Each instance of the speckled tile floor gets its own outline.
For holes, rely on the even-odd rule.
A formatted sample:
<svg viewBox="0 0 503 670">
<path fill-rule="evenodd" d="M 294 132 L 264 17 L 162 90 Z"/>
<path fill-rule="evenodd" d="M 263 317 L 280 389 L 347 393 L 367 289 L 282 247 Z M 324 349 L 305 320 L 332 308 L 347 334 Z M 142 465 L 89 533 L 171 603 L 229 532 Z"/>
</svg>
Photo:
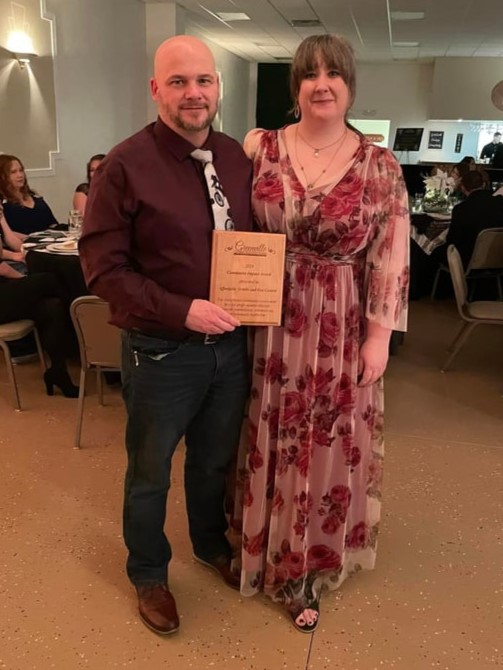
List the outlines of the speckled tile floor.
<svg viewBox="0 0 503 670">
<path fill-rule="evenodd" d="M 484 670 L 503 666 L 503 329 L 479 327 L 447 375 L 438 372 L 445 348 L 458 324 L 452 304 L 422 302 L 412 304 L 410 331 L 387 373 L 387 444 L 384 516 L 376 571 L 350 579 L 339 592 L 322 598 L 320 626 L 314 635 L 299 635 L 275 606 L 258 597 L 248 601 L 221 585 L 211 572 L 193 562 L 187 537 L 181 478 L 182 451 L 176 456 L 175 479 L 169 502 L 169 521 L 175 556 L 171 569 L 171 586 L 179 604 L 181 632 L 165 640 L 148 631 L 136 618 L 134 594 L 126 579 L 120 521 L 123 468 L 123 411 L 118 391 L 108 392 L 108 407 L 100 408 L 92 391 L 87 399 L 82 451 L 72 450 L 76 401 L 44 396 L 36 364 L 17 367 L 25 412 L 12 411 L 3 367 L 0 363 L 0 446 L 3 464 L 0 494 L 0 668 L 7 670 L 141 669 L 248 670 L 427 670 Z"/>
</svg>

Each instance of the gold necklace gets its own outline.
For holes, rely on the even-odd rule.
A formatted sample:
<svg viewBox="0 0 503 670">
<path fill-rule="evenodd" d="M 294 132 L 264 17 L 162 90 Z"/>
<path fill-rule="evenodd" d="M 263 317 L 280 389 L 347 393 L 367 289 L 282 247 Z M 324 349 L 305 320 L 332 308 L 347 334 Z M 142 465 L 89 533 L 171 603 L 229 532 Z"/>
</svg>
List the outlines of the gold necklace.
<svg viewBox="0 0 503 670">
<path fill-rule="evenodd" d="M 295 145 L 295 154 L 297 163 L 302 171 L 307 190 L 311 190 L 321 178 L 325 174 L 335 158 L 344 143 L 345 138 L 347 134 L 347 127 L 346 127 L 342 136 L 335 142 L 340 142 L 323 170 L 319 174 L 315 179 L 310 182 L 307 175 L 304 167 L 299 160 L 297 147 L 298 147 L 297 137 L 298 133 L 298 126 L 296 126 Z"/>
<path fill-rule="evenodd" d="M 345 136 L 346 132 L 346 128 L 339 138 L 329 144 L 318 148 L 309 143 L 303 136 L 298 129 L 298 125 L 296 128 L 298 135 L 303 142 L 313 150 L 315 159 L 319 157 L 321 151 L 322 151 L 333 146 L 342 140 Z"/>
</svg>

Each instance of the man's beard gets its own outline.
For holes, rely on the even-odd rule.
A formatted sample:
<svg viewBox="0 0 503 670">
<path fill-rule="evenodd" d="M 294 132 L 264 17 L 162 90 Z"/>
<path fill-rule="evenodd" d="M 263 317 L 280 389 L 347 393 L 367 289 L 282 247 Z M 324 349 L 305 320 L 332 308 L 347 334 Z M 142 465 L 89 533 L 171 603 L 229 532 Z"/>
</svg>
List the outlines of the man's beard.
<svg viewBox="0 0 503 670">
<path fill-rule="evenodd" d="M 217 113 L 217 108 L 212 114 L 208 109 L 207 117 L 198 123 L 186 121 L 178 114 L 170 114 L 170 118 L 177 127 L 183 130 L 191 132 L 196 132 L 204 130 L 209 127 L 210 127 Z"/>
</svg>

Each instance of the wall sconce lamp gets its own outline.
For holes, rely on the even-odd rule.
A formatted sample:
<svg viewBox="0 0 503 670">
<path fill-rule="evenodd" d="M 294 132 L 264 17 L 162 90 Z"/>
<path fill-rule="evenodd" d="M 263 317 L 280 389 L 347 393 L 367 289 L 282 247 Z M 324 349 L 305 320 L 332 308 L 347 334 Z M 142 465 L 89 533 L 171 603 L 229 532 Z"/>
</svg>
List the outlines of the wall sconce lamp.
<svg viewBox="0 0 503 670">
<path fill-rule="evenodd" d="M 29 64 L 32 59 L 37 57 L 37 54 L 24 52 L 11 52 L 12 58 L 17 60 L 21 70 L 25 69 L 26 65 Z"/>
</svg>

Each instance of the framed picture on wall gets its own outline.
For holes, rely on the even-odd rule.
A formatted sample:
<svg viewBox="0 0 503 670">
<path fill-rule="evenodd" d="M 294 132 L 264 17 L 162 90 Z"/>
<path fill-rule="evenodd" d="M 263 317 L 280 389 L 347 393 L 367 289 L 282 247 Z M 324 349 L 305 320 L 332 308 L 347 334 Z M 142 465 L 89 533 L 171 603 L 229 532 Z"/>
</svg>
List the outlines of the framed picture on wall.
<svg viewBox="0 0 503 670">
<path fill-rule="evenodd" d="M 442 149 L 443 145 L 444 131 L 429 131 L 428 149 Z"/>
</svg>

